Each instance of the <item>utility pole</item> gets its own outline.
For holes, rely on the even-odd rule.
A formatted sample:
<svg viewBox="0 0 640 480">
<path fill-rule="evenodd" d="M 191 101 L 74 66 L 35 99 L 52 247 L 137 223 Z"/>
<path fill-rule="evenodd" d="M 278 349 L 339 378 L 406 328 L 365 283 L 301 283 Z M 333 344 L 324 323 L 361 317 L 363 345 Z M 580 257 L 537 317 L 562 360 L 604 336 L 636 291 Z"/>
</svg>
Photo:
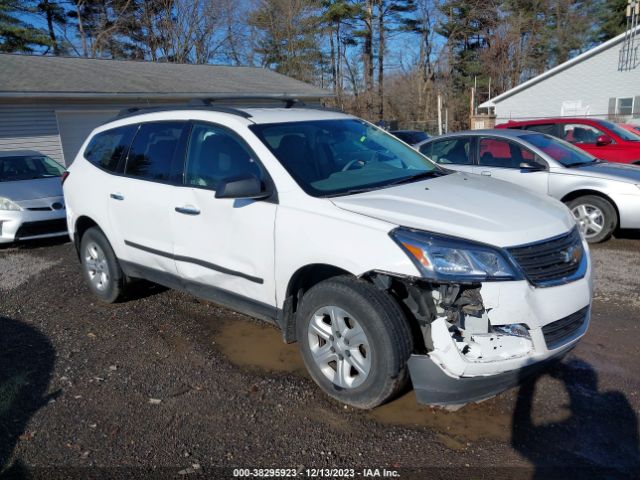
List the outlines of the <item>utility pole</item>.
<svg viewBox="0 0 640 480">
<path fill-rule="evenodd" d="M 437 98 L 438 110 L 438 134 L 441 135 L 443 134 L 442 123 L 442 98 L 440 94 L 439 93 Z"/>
</svg>

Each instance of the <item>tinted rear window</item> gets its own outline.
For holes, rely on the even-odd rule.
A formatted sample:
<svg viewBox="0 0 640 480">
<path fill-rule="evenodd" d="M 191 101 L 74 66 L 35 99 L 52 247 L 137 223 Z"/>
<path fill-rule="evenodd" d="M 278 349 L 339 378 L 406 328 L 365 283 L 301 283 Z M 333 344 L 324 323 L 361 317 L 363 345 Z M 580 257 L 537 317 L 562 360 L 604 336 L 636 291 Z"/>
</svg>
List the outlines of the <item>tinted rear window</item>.
<svg viewBox="0 0 640 480">
<path fill-rule="evenodd" d="M 554 124 L 534 124 L 536 125 L 531 125 L 525 126 L 526 130 L 537 132 L 550 135 L 556 135 L 556 125 Z"/>
<path fill-rule="evenodd" d="M 136 129 L 138 125 L 128 125 L 99 133 L 94 136 L 89 143 L 84 153 L 84 157 L 92 163 L 108 171 L 113 172 L 121 171 L 120 165 L 120 161 L 124 159 Z"/>
<path fill-rule="evenodd" d="M 173 181 L 172 168 L 173 159 L 179 144 L 185 122 L 159 122 L 142 124 L 131 146 L 126 165 L 126 174 L 132 176 L 150 180 L 163 181 Z"/>
</svg>

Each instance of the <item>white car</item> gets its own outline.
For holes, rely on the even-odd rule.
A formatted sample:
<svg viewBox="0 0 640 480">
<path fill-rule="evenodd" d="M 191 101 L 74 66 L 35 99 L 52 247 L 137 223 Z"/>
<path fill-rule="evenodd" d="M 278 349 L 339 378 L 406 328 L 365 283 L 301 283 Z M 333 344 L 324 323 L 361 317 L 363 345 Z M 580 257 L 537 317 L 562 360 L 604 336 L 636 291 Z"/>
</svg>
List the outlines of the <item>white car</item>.
<svg viewBox="0 0 640 480">
<path fill-rule="evenodd" d="M 68 235 L 64 202 L 60 177 L 65 173 L 64 167 L 45 155 L 34 151 L 9 151 L 0 153 L 0 244 Z"/>
<path fill-rule="evenodd" d="M 372 408 L 395 396 L 405 385 L 410 375 L 419 402 L 439 405 L 460 404 L 485 399 L 517 383 L 523 376 L 565 355 L 585 333 L 589 324 L 592 287 L 588 249 L 569 210 L 556 200 L 504 182 L 443 170 L 418 152 L 377 127 L 347 114 L 312 108 L 233 108 L 214 105 L 132 112 L 94 130 L 80 150 L 64 184 L 69 232 L 78 249 L 88 286 L 104 302 L 121 300 L 130 279 L 141 278 L 187 291 L 233 309 L 278 324 L 287 343 L 296 341 L 313 380 L 332 397 L 359 408 Z"/>
</svg>

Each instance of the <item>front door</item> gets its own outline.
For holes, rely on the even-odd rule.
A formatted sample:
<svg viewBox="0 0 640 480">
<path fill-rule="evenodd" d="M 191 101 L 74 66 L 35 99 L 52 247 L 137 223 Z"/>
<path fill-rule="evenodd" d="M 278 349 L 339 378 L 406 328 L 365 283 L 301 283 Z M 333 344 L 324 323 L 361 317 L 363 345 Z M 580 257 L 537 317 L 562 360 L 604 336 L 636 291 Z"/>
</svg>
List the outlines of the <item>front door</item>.
<svg viewBox="0 0 640 480">
<path fill-rule="evenodd" d="M 530 150 L 510 140 L 499 138 L 480 137 L 478 143 L 478 166 L 474 167 L 474 173 L 510 182 L 544 195 L 548 195 L 548 173 L 546 163 Z M 539 164 L 540 170 L 523 168 L 523 162 L 534 166 Z"/>
<path fill-rule="evenodd" d="M 193 284 L 221 291 L 225 299 L 236 297 L 241 301 L 249 299 L 263 306 L 275 306 L 274 267 L 274 230 L 277 204 L 269 200 L 235 199 L 217 199 L 214 194 L 221 180 L 244 174 L 251 174 L 266 181 L 266 173 L 251 150 L 237 135 L 222 127 L 207 123 L 193 123 L 185 167 L 184 184 L 174 199 L 173 226 L 175 245 L 174 249 L 177 268 L 181 277 Z"/>
</svg>

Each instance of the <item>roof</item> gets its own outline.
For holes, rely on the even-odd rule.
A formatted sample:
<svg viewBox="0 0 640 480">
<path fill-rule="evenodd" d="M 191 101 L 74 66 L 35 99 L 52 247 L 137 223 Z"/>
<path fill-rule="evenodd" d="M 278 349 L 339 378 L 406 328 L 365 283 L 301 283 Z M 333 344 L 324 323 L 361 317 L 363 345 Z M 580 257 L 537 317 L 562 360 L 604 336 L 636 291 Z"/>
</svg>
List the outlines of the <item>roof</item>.
<svg viewBox="0 0 640 480">
<path fill-rule="evenodd" d="M 478 108 L 484 108 L 493 107 L 499 102 L 541 81 L 571 67 L 576 64 L 581 62 L 601 52 L 614 46 L 622 41 L 629 32 L 627 31 L 563 63 L 541 74 L 526 81 L 479 105 Z M 635 33 L 640 33 L 640 26 L 638 26 Z"/>
<path fill-rule="evenodd" d="M 506 138 L 517 138 L 530 135 L 541 134 L 541 133 L 529 130 L 512 129 L 504 128 L 496 129 L 487 129 L 469 130 L 447 133 L 442 135 L 430 137 L 429 139 L 423 141 L 418 145 L 421 145 L 444 139 L 467 136 L 475 136 L 488 135 Z"/>
<path fill-rule="evenodd" d="M 152 98 L 237 97 L 265 96 L 277 97 L 317 98 L 331 96 L 330 92 L 264 68 L 214 65 L 203 65 L 45 56 L 6 54 L 0 54 L 0 97 L 74 98 L 93 97 L 109 98 L 136 97 Z"/>
</svg>

